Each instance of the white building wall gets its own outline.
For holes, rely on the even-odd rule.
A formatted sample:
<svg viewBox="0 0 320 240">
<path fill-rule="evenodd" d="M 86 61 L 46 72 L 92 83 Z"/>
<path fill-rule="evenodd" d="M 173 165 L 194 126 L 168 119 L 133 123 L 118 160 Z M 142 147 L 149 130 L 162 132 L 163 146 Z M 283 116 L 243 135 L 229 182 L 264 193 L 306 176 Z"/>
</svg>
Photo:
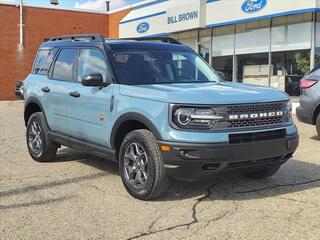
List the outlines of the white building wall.
<svg viewBox="0 0 320 240">
<path fill-rule="evenodd" d="M 320 0 L 156 0 L 150 3 L 150 0 L 143 8 L 143 5 L 133 10 L 121 21 L 119 26 L 120 38 L 133 37 L 139 37 L 163 35 L 170 33 L 184 31 L 197 28 L 214 27 L 268 18 L 308 12 L 312 12 L 320 10 Z"/>
</svg>

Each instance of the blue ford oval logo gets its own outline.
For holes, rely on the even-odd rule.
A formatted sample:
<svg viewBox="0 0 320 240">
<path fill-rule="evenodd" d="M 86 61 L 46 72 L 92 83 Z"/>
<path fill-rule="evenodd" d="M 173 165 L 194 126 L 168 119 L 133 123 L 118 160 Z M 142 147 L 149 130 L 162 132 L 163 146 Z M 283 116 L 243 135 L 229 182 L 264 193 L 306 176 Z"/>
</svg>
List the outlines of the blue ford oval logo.
<svg viewBox="0 0 320 240">
<path fill-rule="evenodd" d="M 251 13 L 257 12 L 263 9 L 267 4 L 267 0 L 246 0 L 244 4 L 242 5 L 242 9 L 244 12 Z"/>
<path fill-rule="evenodd" d="M 144 33 L 148 31 L 150 26 L 149 23 L 145 22 L 140 23 L 137 27 L 137 32 L 140 33 Z"/>
</svg>

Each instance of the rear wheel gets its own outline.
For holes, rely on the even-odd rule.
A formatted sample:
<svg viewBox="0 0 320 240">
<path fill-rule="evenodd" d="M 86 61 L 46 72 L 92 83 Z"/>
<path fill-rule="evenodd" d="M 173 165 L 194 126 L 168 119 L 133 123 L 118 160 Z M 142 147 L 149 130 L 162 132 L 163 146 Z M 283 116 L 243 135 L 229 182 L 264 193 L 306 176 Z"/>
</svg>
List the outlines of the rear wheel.
<svg viewBox="0 0 320 240">
<path fill-rule="evenodd" d="M 320 135 L 320 114 L 319 114 L 316 121 L 316 127 L 318 135 L 319 137 Z"/>
<path fill-rule="evenodd" d="M 155 138 L 151 132 L 147 130 L 136 130 L 129 133 L 124 139 L 120 148 L 119 161 L 119 167 L 122 181 L 129 194 L 138 199 L 143 200 L 148 200 L 156 198 L 164 194 L 167 190 L 169 186 L 169 181 L 164 170 L 162 158 Z"/>
<path fill-rule="evenodd" d="M 55 158 L 58 146 L 49 139 L 48 134 L 48 128 L 46 124 L 45 118 L 42 112 L 37 112 L 32 114 L 29 120 L 27 125 L 26 138 L 28 150 L 32 158 L 37 161 L 42 162 L 46 162 L 54 159 Z"/>
<path fill-rule="evenodd" d="M 254 179 L 264 179 L 268 178 L 272 176 L 278 172 L 280 168 L 278 165 L 277 167 L 269 168 L 268 169 L 254 172 L 250 172 L 242 173 L 243 176 L 247 178 Z"/>
</svg>

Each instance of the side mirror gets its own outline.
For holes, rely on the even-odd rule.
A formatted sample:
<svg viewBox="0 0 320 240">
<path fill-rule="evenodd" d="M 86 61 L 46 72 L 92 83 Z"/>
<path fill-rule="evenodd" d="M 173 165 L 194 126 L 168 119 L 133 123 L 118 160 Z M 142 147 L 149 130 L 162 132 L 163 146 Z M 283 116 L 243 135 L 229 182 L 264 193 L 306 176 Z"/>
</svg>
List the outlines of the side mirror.
<svg viewBox="0 0 320 240">
<path fill-rule="evenodd" d="M 103 77 L 100 73 L 91 73 L 93 74 L 88 74 L 82 77 L 81 82 L 82 85 L 85 86 L 94 86 L 98 87 L 100 86 L 104 86 Z"/>
</svg>

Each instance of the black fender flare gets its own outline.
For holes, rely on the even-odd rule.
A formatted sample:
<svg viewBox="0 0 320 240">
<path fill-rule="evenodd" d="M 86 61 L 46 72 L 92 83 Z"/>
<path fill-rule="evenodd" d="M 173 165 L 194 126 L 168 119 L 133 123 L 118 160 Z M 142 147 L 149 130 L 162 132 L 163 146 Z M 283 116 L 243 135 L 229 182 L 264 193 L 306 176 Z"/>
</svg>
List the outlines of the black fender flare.
<svg viewBox="0 0 320 240">
<path fill-rule="evenodd" d="M 157 140 L 161 139 L 161 136 L 158 130 L 152 122 L 145 116 L 139 113 L 131 112 L 129 112 L 124 114 L 118 118 L 113 126 L 111 133 L 110 140 L 111 145 L 114 150 L 115 146 L 116 145 L 114 145 L 117 132 L 118 132 L 119 128 L 124 122 L 134 120 L 134 121 L 138 121 L 145 125 L 154 135 Z"/>
<path fill-rule="evenodd" d="M 41 111 L 44 115 L 46 123 L 49 129 L 50 129 L 48 124 L 45 112 L 43 106 L 38 98 L 34 96 L 29 97 L 25 102 L 24 105 L 24 117 L 25 125 L 27 125 L 26 117 L 26 113 L 25 113 L 27 108 L 30 104 L 34 104 L 38 105 L 41 110 Z"/>
</svg>

